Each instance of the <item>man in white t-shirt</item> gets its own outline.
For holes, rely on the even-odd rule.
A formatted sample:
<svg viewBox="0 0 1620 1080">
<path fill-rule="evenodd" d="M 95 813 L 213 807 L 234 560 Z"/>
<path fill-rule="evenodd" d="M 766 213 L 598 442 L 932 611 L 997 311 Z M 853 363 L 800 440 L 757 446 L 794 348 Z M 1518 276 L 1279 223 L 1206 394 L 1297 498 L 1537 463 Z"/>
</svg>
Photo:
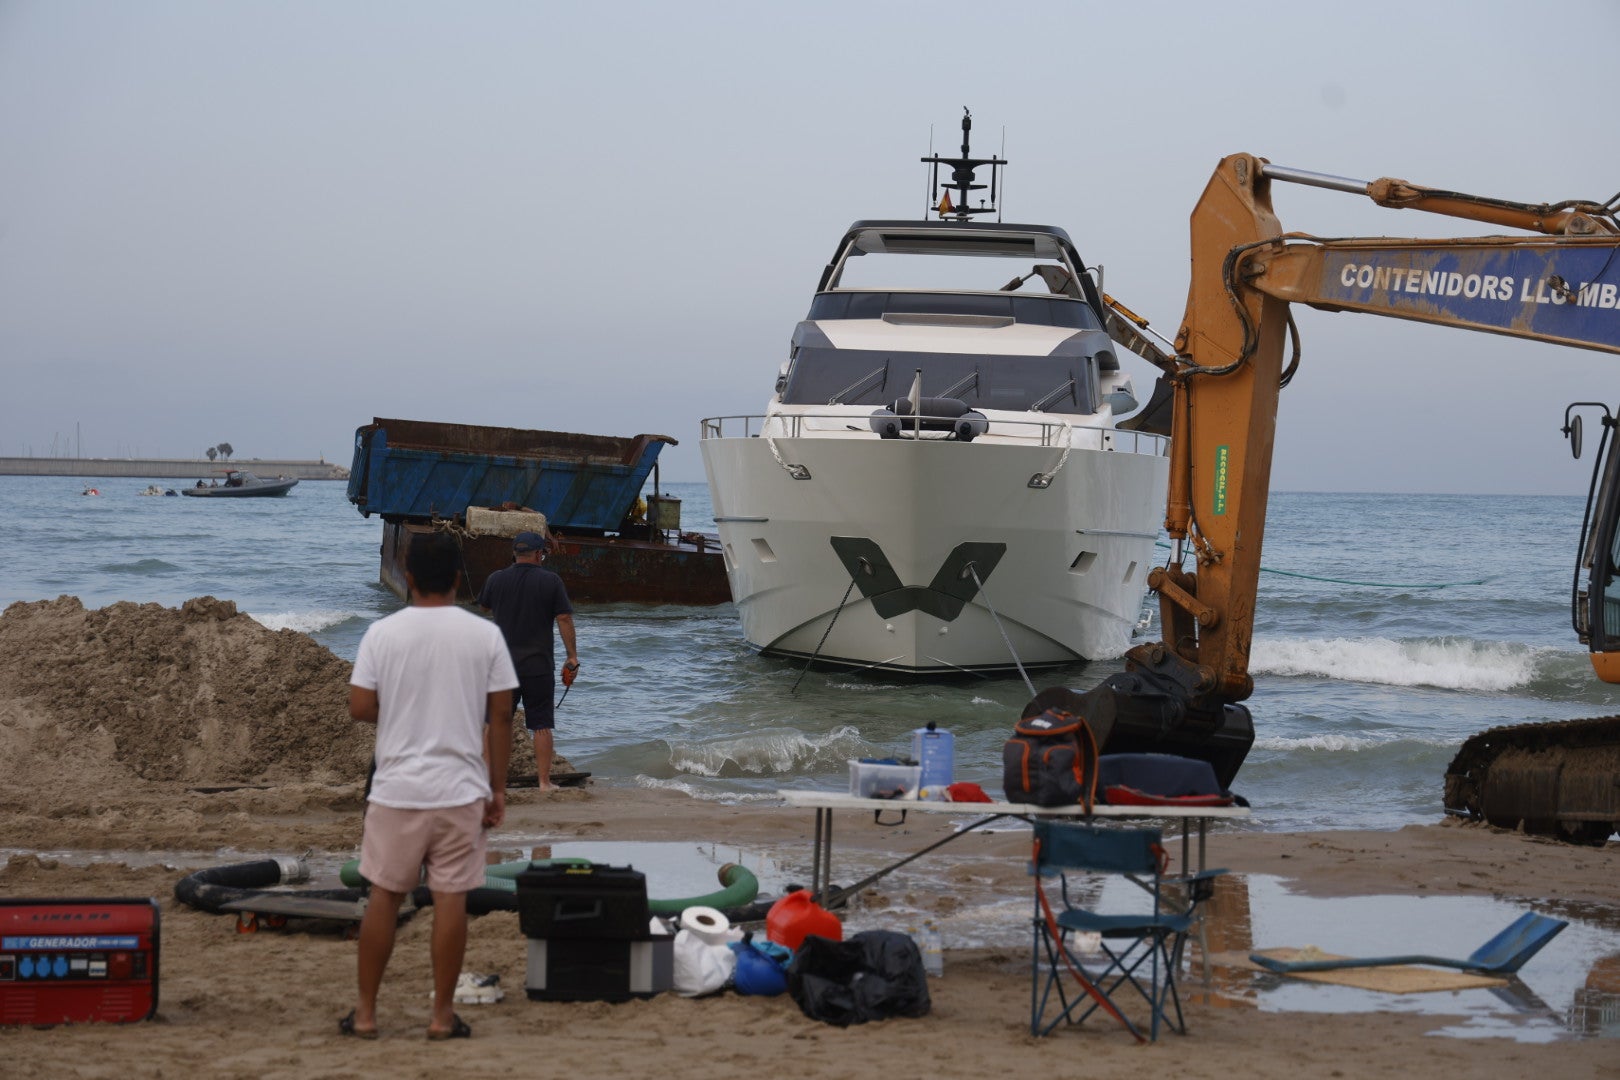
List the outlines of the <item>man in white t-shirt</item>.
<svg viewBox="0 0 1620 1080">
<path fill-rule="evenodd" d="M 342 1034 L 377 1038 L 376 999 L 394 943 L 400 905 L 424 875 L 433 896 L 432 954 L 434 1002 L 427 1034 L 430 1039 L 465 1038 L 472 1032 L 452 1008 L 467 938 L 466 892 L 485 883 L 485 830 L 499 826 L 504 818 L 506 777 L 511 743 L 512 691 L 519 683 L 499 628 L 455 604 L 460 553 L 449 535 L 437 533 L 414 537 L 407 554 L 406 571 L 412 605 L 373 624 L 363 637 L 351 677 L 349 711 L 355 720 L 376 725 L 375 769 L 365 821 L 360 872 L 372 887 L 358 942 L 358 1005 L 338 1024 Z"/>
</svg>

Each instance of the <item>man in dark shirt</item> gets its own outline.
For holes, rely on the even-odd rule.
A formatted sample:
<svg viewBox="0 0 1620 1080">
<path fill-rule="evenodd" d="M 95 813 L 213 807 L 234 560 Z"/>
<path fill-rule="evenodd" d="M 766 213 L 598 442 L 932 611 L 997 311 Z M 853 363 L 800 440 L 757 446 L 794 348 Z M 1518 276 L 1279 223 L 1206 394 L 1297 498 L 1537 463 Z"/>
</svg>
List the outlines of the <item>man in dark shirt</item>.
<svg viewBox="0 0 1620 1080">
<path fill-rule="evenodd" d="M 554 641 L 552 629 L 554 622 L 566 651 L 566 682 L 570 682 L 579 665 L 572 608 L 560 576 L 542 566 L 551 542 L 536 532 L 524 531 L 513 538 L 514 564 L 487 577 L 477 602 L 492 614 L 503 635 L 521 685 L 514 696 L 514 710 L 520 702 L 525 712 L 525 725 L 532 733 L 540 791 L 554 790 L 550 777 L 553 754 L 554 703 Z"/>
</svg>

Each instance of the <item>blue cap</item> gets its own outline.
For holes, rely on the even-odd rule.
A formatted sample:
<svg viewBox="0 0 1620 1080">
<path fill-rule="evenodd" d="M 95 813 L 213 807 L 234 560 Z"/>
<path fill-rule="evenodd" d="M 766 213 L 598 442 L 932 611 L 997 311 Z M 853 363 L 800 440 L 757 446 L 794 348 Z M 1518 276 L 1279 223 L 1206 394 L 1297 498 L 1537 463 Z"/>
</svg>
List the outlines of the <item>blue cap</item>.
<svg viewBox="0 0 1620 1080">
<path fill-rule="evenodd" d="M 548 540 L 538 533 L 531 531 L 524 531 L 517 534 L 513 541 L 513 551 L 519 553 L 524 553 L 536 551 L 547 551 L 550 545 Z"/>
</svg>

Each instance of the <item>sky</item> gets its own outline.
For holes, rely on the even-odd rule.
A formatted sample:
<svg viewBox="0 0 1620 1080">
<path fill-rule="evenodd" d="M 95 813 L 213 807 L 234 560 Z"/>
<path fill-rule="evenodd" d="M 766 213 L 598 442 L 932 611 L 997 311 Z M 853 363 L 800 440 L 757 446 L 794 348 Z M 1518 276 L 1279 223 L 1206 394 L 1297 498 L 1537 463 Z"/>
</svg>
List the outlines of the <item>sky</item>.
<svg viewBox="0 0 1620 1080">
<path fill-rule="evenodd" d="M 378 416 L 622 435 L 662 433 L 681 441 L 661 458 L 664 481 L 701 481 L 700 419 L 761 412 L 822 267 L 853 219 L 923 216 L 928 146 L 953 153 L 964 105 L 974 112 L 975 151 L 1005 150 L 1004 219 L 1064 226 L 1112 294 L 1172 334 L 1186 305 L 1189 212 L 1221 157 L 1242 150 L 1288 166 L 1367 180 L 1380 176 L 1519 201 L 1608 200 L 1620 187 L 1620 143 L 1609 128 L 1620 4 L 1573 0 L 1542 12 L 1499 0 L 1412 4 L 1019 2 L 620 3 L 0 0 L 0 455 L 189 456 L 227 440 L 238 457 L 350 457 L 354 428 Z M 1272 483 L 1276 490 L 1580 494 L 1589 476 L 1558 434 L 1569 402 L 1620 399 L 1615 356 L 1368 316 L 1297 310 L 1304 360 L 1280 404 Z M 1491 229 L 1377 206 L 1357 196 L 1276 184 L 1273 199 L 1283 228 L 1325 235 L 1458 236 Z M 1153 369 L 1128 360 L 1144 400 Z"/>
</svg>

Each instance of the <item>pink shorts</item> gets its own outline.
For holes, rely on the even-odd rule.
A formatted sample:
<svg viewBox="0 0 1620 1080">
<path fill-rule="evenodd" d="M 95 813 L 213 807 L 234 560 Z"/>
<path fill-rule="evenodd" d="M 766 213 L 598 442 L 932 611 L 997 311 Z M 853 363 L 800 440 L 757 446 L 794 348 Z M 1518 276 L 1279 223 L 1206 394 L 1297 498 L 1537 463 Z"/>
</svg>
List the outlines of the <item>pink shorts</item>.
<svg viewBox="0 0 1620 1080">
<path fill-rule="evenodd" d="M 426 884 L 434 892 L 465 892 L 484 884 L 486 869 L 486 841 L 482 823 L 484 803 L 483 799 L 459 806 L 427 809 L 401 809 L 370 803 L 366 811 L 359 872 L 369 883 L 391 892 L 408 893 L 422 881 L 424 867 Z"/>
</svg>

